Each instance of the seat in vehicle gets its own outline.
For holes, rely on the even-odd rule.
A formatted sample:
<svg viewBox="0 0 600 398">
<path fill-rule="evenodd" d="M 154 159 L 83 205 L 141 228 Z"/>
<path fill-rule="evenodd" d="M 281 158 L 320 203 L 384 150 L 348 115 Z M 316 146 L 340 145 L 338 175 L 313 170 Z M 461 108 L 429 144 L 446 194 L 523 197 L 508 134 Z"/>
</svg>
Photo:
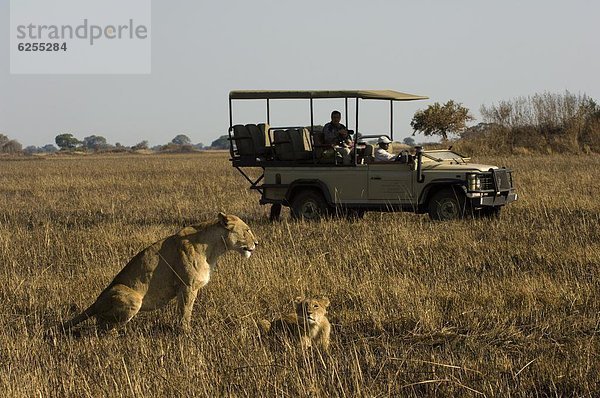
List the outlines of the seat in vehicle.
<svg viewBox="0 0 600 398">
<path fill-rule="evenodd" d="M 275 151 L 275 157 L 279 160 L 304 160 L 312 158 L 312 150 L 308 130 L 304 128 L 293 128 L 285 130 L 279 129 L 274 131 L 273 134 L 274 140 L 273 144 Z"/>
<path fill-rule="evenodd" d="M 375 150 L 374 145 L 370 144 L 366 144 L 366 145 L 363 157 L 363 163 L 367 164 L 372 163 L 374 163 L 375 159 L 374 154 Z"/>
<path fill-rule="evenodd" d="M 245 128 L 246 127 L 251 137 L 255 155 L 257 157 L 264 157 L 266 154 L 266 137 L 263 129 L 259 128 L 257 124 L 246 124 Z"/>
<path fill-rule="evenodd" d="M 244 157 L 255 157 L 254 143 L 250 132 L 245 125 L 238 124 L 233 126 L 233 135 L 232 140 L 234 141 L 236 150 L 238 155 Z"/>
</svg>

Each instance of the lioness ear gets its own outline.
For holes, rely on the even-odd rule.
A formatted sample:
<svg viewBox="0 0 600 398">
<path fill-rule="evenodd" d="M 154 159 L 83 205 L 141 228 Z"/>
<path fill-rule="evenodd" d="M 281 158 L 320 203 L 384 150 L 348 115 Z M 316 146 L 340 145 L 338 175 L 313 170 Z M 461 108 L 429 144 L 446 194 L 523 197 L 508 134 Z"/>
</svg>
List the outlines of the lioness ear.
<svg viewBox="0 0 600 398">
<path fill-rule="evenodd" d="M 328 297 L 324 296 L 318 296 L 316 299 L 322 306 L 326 308 L 330 305 L 330 301 Z"/>
</svg>

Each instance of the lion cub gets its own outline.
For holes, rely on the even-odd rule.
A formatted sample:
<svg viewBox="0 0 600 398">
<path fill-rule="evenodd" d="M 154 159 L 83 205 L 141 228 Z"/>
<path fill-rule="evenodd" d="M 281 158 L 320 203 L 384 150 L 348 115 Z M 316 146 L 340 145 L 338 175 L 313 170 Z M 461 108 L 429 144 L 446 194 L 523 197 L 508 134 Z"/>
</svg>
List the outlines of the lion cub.
<svg viewBox="0 0 600 398">
<path fill-rule="evenodd" d="M 316 296 L 312 298 L 307 298 L 297 297 L 294 301 L 295 313 L 288 314 L 271 322 L 264 320 L 259 321 L 259 327 L 263 334 L 280 338 L 286 337 L 292 340 L 297 341 L 302 349 L 313 347 L 323 350 L 327 352 L 329 347 L 331 326 L 326 316 L 327 311 L 326 309 L 330 304 L 330 300 L 324 296 Z"/>
</svg>

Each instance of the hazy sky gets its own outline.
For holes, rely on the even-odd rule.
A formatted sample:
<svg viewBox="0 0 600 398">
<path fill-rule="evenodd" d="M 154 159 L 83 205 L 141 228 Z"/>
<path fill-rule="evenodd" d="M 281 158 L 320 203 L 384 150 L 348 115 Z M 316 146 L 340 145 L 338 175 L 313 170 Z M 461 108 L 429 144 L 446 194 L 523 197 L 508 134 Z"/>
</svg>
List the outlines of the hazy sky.
<svg viewBox="0 0 600 398">
<path fill-rule="evenodd" d="M 93 134 L 105 136 L 109 142 L 131 145 L 147 138 L 152 145 L 166 143 L 179 133 L 186 133 L 193 141 L 208 144 L 228 128 L 227 95 L 231 89 L 391 89 L 430 96 L 430 100 L 395 104 L 395 138 L 411 135 L 409 123 L 414 111 L 436 101 L 456 100 L 470 108 L 477 118 L 480 105 L 542 91 L 585 93 L 600 101 L 600 2 L 596 0 L 555 1 L 478 0 L 434 1 L 351 0 L 339 1 L 152 1 L 152 73 L 148 75 L 9 75 L 9 0 L 0 1 L 0 131 L 25 145 L 41 145 L 52 142 L 59 132 L 69 132 L 80 138 Z M 388 103 L 364 101 L 360 105 L 361 112 L 360 131 L 366 134 L 388 132 Z M 272 103 L 272 124 L 309 124 L 308 102 Z M 264 122 L 263 103 L 239 102 L 237 122 Z M 343 110 L 343 102 L 318 101 L 316 105 L 317 122 L 326 122 L 333 107 Z"/>
</svg>

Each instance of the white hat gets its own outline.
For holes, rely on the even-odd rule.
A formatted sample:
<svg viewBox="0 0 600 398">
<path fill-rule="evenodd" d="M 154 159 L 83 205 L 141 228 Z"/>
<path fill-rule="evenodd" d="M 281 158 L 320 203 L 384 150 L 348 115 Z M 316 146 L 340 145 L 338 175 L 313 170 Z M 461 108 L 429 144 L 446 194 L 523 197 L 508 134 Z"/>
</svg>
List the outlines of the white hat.
<svg viewBox="0 0 600 398">
<path fill-rule="evenodd" d="M 392 141 L 385 136 L 380 136 L 377 142 L 379 144 L 388 144 L 392 142 Z"/>
</svg>

